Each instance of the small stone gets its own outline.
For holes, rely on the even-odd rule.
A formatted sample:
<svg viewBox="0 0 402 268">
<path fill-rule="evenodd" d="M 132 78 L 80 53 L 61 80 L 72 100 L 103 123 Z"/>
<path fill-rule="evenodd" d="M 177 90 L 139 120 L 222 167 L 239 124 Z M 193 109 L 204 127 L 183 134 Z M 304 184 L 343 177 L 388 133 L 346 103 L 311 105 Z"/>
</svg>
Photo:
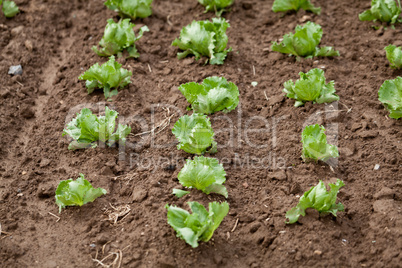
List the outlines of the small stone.
<svg viewBox="0 0 402 268">
<path fill-rule="evenodd" d="M 25 46 L 29 52 L 32 52 L 33 50 L 33 45 L 31 41 L 30 40 L 26 40 L 24 44 L 25 44 Z"/>
<path fill-rule="evenodd" d="M 380 165 L 379 164 L 375 164 L 374 169 L 376 171 L 380 169 Z"/>
<path fill-rule="evenodd" d="M 241 185 L 243 185 L 243 187 L 247 189 L 249 185 L 247 184 L 249 183 L 245 182 Z"/>
<path fill-rule="evenodd" d="M 322 251 L 318 250 L 316 250 L 315 249 L 314 254 L 319 256 L 322 255 Z"/>
<path fill-rule="evenodd" d="M 344 147 L 346 148 L 339 148 L 340 154 L 344 156 L 347 156 L 348 157 L 353 155 L 354 154 L 353 150 L 349 149 L 351 148 Z"/>
<path fill-rule="evenodd" d="M 21 34 L 24 28 L 25 27 L 21 25 L 21 26 L 16 27 L 11 30 L 11 34 L 14 38 L 15 37 Z"/>
<path fill-rule="evenodd" d="M 8 74 L 15 75 L 21 75 L 23 74 L 23 70 L 21 65 L 16 65 L 14 66 L 10 66 L 8 73 Z"/>
<path fill-rule="evenodd" d="M 303 17 L 298 20 L 300 21 L 298 22 L 303 23 L 307 21 L 310 21 L 311 19 L 311 17 L 307 15 L 304 15 Z"/>
<path fill-rule="evenodd" d="M 22 171 L 22 175 L 26 175 L 28 173 L 26 171 Z"/>
<path fill-rule="evenodd" d="M 95 248 L 96 246 L 96 244 L 93 244 L 93 243 L 89 245 L 91 248 Z"/>
</svg>

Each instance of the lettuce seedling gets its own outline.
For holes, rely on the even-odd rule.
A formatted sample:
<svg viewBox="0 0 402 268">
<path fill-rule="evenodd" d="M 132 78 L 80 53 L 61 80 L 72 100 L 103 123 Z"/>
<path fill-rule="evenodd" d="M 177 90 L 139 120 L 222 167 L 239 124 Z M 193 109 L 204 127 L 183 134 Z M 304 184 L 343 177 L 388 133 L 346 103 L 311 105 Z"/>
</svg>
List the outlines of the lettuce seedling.
<svg viewBox="0 0 402 268">
<path fill-rule="evenodd" d="M 179 237 L 194 248 L 198 247 L 198 241 L 208 242 L 212 237 L 214 232 L 219 226 L 229 210 L 229 206 L 227 202 L 220 203 L 216 202 L 209 203 L 209 211 L 207 211 L 205 207 L 197 202 L 186 202 L 190 207 L 192 214 L 185 210 L 174 206 L 165 205 L 168 211 L 167 214 L 168 223 L 176 232 L 178 237 Z"/>
<path fill-rule="evenodd" d="M 210 120 L 204 115 L 195 113 L 190 116 L 186 115 L 182 116 L 175 124 L 172 130 L 173 133 L 179 141 L 177 148 L 180 150 L 181 149 L 188 153 L 200 155 L 206 153 L 215 153 L 217 150 L 217 143 L 215 142 L 213 137 L 214 135 Z"/>
<path fill-rule="evenodd" d="M 132 131 L 130 126 L 118 124 L 117 130 L 115 131 L 116 120 L 119 113 L 106 107 L 105 110 L 105 116 L 96 116 L 87 108 L 82 109 L 72 121 L 67 124 L 67 126 L 64 130 L 62 136 L 69 135 L 74 141 L 71 142 L 68 149 L 72 150 L 92 147 L 93 148 L 97 147 L 97 140 L 110 146 L 111 146 L 118 142 L 121 146 L 125 146 L 126 137 Z"/>
<path fill-rule="evenodd" d="M 319 183 L 301 196 L 298 205 L 286 212 L 287 223 L 290 224 L 297 222 L 300 216 L 305 216 L 305 210 L 308 208 L 312 208 L 316 210 L 323 215 L 331 213 L 336 217 L 337 211 L 344 211 L 344 206 L 340 203 L 336 204 L 337 195 L 340 188 L 345 185 L 342 180 L 337 179 L 337 182 L 334 184 L 329 183 L 330 191 L 327 190 L 323 182 L 320 179 Z"/>
<path fill-rule="evenodd" d="M 4 14 L 6 16 L 4 17 L 11 18 L 13 17 L 20 12 L 18 7 L 15 3 L 14 1 L 10 1 L 6 0 L 3 2 L 3 0 L 0 0 L 0 7 L 3 3 L 2 10 Z"/>
<path fill-rule="evenodd" d="M 295 82 L 295 83 L 291 80 L 284 83 L 284 92 L 288 98 L 296 99 L 295 106 L 296 108 L 305 104 L 305 102 L 311 101 L 314 103 L 328 103 L 339 100 L 339 96 L 335 95 L 334 81 L 330 81 L 329 83 L 326 83 L 326 79 L 324 75 L 324 71 L 320 69 L 316 68 L 306 73 L 300 72 L 300 79 Z"/>
<path fill-rule="evenodd" d="M 297 25 L 295 29 L 295 34 L 291 33 L 283 35 L 283 41 L 278 44 L 275 41 L 271 47 L 272 51 L 276 51 L 285 54 L 293 55 L 300 59 L 300 57 L 312 58 L 313 57 L 328 57 L 339 56 L 339 52 L 332 49 L 332 47 L 317 47 L 321 40 L 323 33 L 321 26 L 309 21 L 303 26 Z"/>
<path fill-rule="evenodd" d="M 402 117 L 402 77 L 398 77 L 393 80 L 386 80 L 381 87 L 378 93 L 379 99 L 387 109 L 390 112 L 389 117 L 391 118 L 398 119 Z"/>
<path fill-rule="evenodd" d="M 273 12 L 285 12 L 293 10 L 297 12 L 301 9 L 303 9 L 306 11 L 310 11 L 316 14 L 320 15 L 321 9 L 320 7 L 316 7 L 308 0 L 275 0 L 272 8 Z"/>
<path fill-rule="evenodd" d="M 397 47 L 393 45 L 388 45 L 390 46 L 385 47 L 386 55 L 387 58 L 390 63 L 391 68 L 397 69 L 401 69 L 402 67 L 402 47 Z"/>
<path fill-rule="evenodd" d="M 188 159 L 182 170 L 178 173 L 178 180 L 183 186 L 191 188 L 195 188 L 202 191 L 207 194 L 214 193 L 220 194 L 228 198 L 228 193 L 226 187 L 222 185 L 226 180 L 226 173 L 222 165 L 217 159 L 213 158 L 209 158 L 202 156 L 194 157 L 193 160 Z"/>
<path fill-rule="evenodd" d="M 123 66 L 115 61 L 114 56 L 110 56 L 109 61 L 100 66 L 98 62 L 92 66 L 78 78 L 81 80 L 86 80 L 86 86 L 89 94 L 93 92 L 97 88 L 103 88 L 105 98 L 108 99 L 118 94 L 118 89 L 126 86 L 131 83 L 130 77 L 132 76 L 132 72 L 120 67 Z M 115 88 L 114 91 L 110 89 Z"/>
<path fill-rule="evenodd" d="M 234 0 L 198 0 L 198 2 L 202 5 L 206 7 L 205 13 L 209 11 L 215 11 L 216 16 L 219 17 L 223 14 L 222 13 L 226 11 L 226 9 L 225 8 L 233 4 L 234 2 Z"/>
<path fill-rule="evenodd" d="M 59 207 L 59 214 L 61 210 L 67 206 L 81 206 L 87 203 L 92 202 L 97 198 L 107 193 L 106 189 L 100 188 L 95 188 L 84 178 L 84 174 L 80 173 L 80 177 L 78 177 L 75 181 L 72 179 L 61 181 L 58 186 L 55 193 L 56 203 Z"/>
<path fill-rule="evenodd" d="M 180 85 L 179 89 L 191 105 L 192 109 L 197 113 L 211 114 L 218 111 L 222 111 L 226 113 L 231 111 L 235 109 L 239 102 L 239 91 L 237 87 L 234 83 L 228 81 L 224 78 L 214 76 L 204 79 L 202 83 L 200 84 L 193 82 L 189 83 Z"/>
<path fill-rule="evenodd" d="M 313 125 L 306 126 L 302 133 L 302 138 L 301 142 L 303 143 L 302 156 L 303 160 L 305 161 L 309 159 L 312 159 L 316 161 L 325 161 L 331 158 L 339 157 L 338 149 L 335 145 L 331 145 L 327 143 L 325 132 L 324 134 L 325 128 L 317 124 Z"/>
<path fill-rule="evenodd" d="M 135 24 L 130 23 L 130 19 L 125 19 L 121 20 L 117 23 L 112 19 L 108 19 L 104 34 L 99 44 L 101 47 L 100 51 L 96 46 L 92 46 L 92 50 L 100 56 L 109 56 L 117 54 L 119 58 L 122 56 L 122 52 L 125 48 L 129 54 L 128 58 L 132 57 L 137 58 L 140 56 L 136 48 L 135 43 L 137 41 L 142 37 L 144 32 L 148 32 L 149 30 L 147 26 L 141 27 L 136 38 L 133 28 Z"/>
<path fill-rule="evenodd" d="M 229 23 L 223 18 L 213 18 L 211 22 L 207 20 L 203 21 L 194 21 L 189 25 L 185 26 L 181 31 L 179 38 L 173 41 L 172 46 L 177 46 L 185 52 L 178 53 L 178 58 L 182 59 L 191 54 L 195 55 L 196 60 L 200 60 L 201 56 L 205 56 L 209 58 L 206 62 L 207 64 L 208 60 L 210 64 L 223 64 L 228 52 L 232 50 L 232 48 L 226 49 L 226 47 L 228 40 L 226 33 L 227 28 L 230 27 Z"/>
<path fill-rule="evenodd" d="M 395 0 L 372 0 L 370 9 L 365 11 L 358 16 L 361 21 L 377 21 L 385 22 L 389 24 L 394 24 L 402 21 L 399 17 L 401 13 L 401 7 L 400 0 L 397 0 L 398 5 Z"/>
<path fill-rule="evenodd" d="M 145 18 L 151 15 L 152 14 L 151 5 L 153 0 L 106 0 L 105 4 L 109 9 L 114 11 L 119 12 L 120 17 L 127 16 L 134 20 L 137 18 Z"/>
</svg>

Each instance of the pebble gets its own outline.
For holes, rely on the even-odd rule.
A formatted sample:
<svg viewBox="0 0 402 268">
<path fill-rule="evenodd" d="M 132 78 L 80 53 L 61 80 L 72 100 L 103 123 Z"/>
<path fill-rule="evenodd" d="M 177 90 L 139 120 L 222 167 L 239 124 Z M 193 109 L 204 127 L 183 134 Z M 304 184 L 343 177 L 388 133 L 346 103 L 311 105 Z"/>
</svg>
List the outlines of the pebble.
<svg viewBox="0 0 402 268">
<path fill-rule="evenodd" d="M 375 164 L 374 169 L 376 171 L 380 169 L 380 165 L 379 164 Z"/>
<path fill-rule="evenodd" d="M 319 257 L 322 253 L 323 252 L 319 250 L 315 250 L 314 253 L 315 255 L 319 255 Z"/>
<path fill-rule="evenodd" d="M 25 27 L 21 25 L 21 26 L 16 27 L 11 30 L 11 34 L 13 37 L 17 36 L 21 34 L 24 28 Z"/>
<path fill-rule="evenodd" d="M 8 73 L 8 74 L 15 75 L 22 75 L 23 73 L 22 66 L 20 65 L 16 65 L 14 66 L 10 66 Z"/>
<path fill-rule="evenodd" d="M 90 247 L 95 248 L 96 246 L 96 245 L 92 243 L 92 244 L 89 245 Z"/>
<path fill-rule="evenodd" d="M 26 40 L 24 44 L 25 44 L 25 46 L 29 52 L 32 52 L 33 50 L 33 45 L 31 41 L 30 40 Z"/>
</svg>

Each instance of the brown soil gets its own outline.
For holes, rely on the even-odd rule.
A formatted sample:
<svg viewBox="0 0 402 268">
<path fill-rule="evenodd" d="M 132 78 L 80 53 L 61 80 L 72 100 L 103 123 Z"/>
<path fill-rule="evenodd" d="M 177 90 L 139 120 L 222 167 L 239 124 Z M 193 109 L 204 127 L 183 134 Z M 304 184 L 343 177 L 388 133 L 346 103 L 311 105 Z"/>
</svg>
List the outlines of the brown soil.
<svg viewBox="0 0 402 268">
<path fill-rule="evenodd" d="M 104 98 L 101 90 L 87 96 L 84 83 L 76 78 L 94 62 L 106 62 L 89 49 L 100 41 L 107 19 L 117 15 L 102 5 L 102 1 L 15 0 L 23 12 L 11 20 L 0 16 L 0 136 L 0 223 L 3 232 L 0 237 L 0 267 L 96 267 L 95 257 L 100 260 L 113 252 L 122 253 L 122 267 L 281 267 L 296 266 L 333 267 L 400 267 L 402 260 L 402 243 L 401 120 L 389 119 L 383 106 L 378 100 L 378 89 L 384 81 L 402 74 L 389 68 L 383 48 L 390 43 L 401 46 L 402 26 L 397 25 L 395 30 L 373 30 L 372 23 L 358 21 L 358 14 L 369 7 L 369 1 L 334 1 L 314 0 L 323 10 L 321 17 L 302 11 L 285 15 L 271 13 L 272 0 L 237 0 L 230 13 L 225 14 L 232 27 L 228 29 L 229 45 L 234 48 L 222 66 L 206 66 L 190 57 L 184 60 L 176 60 L 177 49 L 170 46 L 182 27 L 194 20 L 213 18 L 213 13 L 203 14 L 204 9 L 194 0 L 154 1 L 152 17 L 136 21 L 137 26 L 147 25 L 151 30 L 136 44 L 141 56 L 138 60 L 118 60 L 133 73 L 132 83 L 108 104 L 120 113 L 120 118 L 131 125 L 135 134 L 145 131 L 164 119 L 163 105 L 172 105 L 185 112 L 187 102 L 177 88 L 182 82 L 197 81 L 212 75 L 223 76 L 238 85 L 241 95 L 241 105 L 228 115 L 235 127 L 228 131 L 232 124 L 219 113 L 211 116 L 218 144 L 225 145 L 215 156 L 222 160 L 227 171 L 230 211 L 210 241 L 193 249 L 177 237 L 167 222 L 165 204 L 174 204 L 187 209 L 186 201 L 199 201 L 205 205 L 211 200 L 224 201 L 222 196 L 204 194 L 194 191 L 179 200 L 170 194 L 172 189 L 179 186 L 177 175 L 185 159 L 192 156 L 176 149 L 174 137 L 170 130 L 180 114 L 176 110 L 169 126 L 152 140 L 150 135 L 130 136 L 125 152 L 115 147 L 68 151 L 68 138 L 61 136 L 65 123 L 84 105 L 102 113 Z M 293 58 L 267 51 L 271 42 L 292 31 L 297 24 L 305 20 L 306 16 L 323 27 L 324 35 L 321 45 L 333 46 L 340 51 L 342 57 L 297 61 Z M 334 80 L 341 100 L 337 105 L 308 105 L 300 108 L 293 107 L 294 101 L 283 97 L 282 86 L 287 79 L 298 79 L 298 72 L 324 66 L 327 80 Z M 346 185 L 337 197 L 347 208 L 336 217 L 321 217 L 312 211 L 297 224 L 285 225 L 285 212 L 298 203 L 298 197 L 321 179 L 327 182 L 337 178 L 343 179 Z M 340 149 L 339 163 L 332 170 L 326 163 L 302 163 L 300 138 L 303 124 L 318 122 L 326 126 Z M 81 172 L 96 186 L 106 188 L 109 194 L 83 207 L 69 207 L 59 214 L 54 198 L 54 192 L 60 180 L 77 177 Z M 115 225 L 108 221 L 108 213 L 113 212 L 113 207 L 129 205 L 132 211 L 125 218 L 120 217 Z M 24 71 L 22 76 L 12 77 L 7 74 L 9 65 L 22 64 Z M 249 84 L 253 81 L 260 83 L 254 88 Z M 252 128 L 262 131 L 245 133 Z M 248 125 L 248 121 L 254 116 L 259 116 Z M 112 263 L 113 255 L 104 263 Z M 48 212 L 60 217 L 59 221 Z M 257 148 L 250 143 L 263 146 Z"/>
</svg>

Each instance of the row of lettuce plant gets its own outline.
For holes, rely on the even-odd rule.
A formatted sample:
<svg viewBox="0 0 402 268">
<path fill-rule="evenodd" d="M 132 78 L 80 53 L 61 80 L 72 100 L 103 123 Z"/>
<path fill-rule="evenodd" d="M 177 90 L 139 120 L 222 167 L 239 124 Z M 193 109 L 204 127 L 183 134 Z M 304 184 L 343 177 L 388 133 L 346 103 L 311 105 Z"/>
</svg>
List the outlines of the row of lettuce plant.
<svg viewBox="0 0 402 268">
<path fill-rule="evenodd" d="M 178 180 L 185 189 L 173 189 L 173 193 L 179 198 L 189 193 L 192 187 L 207 194 L 216 193 L 228 198 L 228 191 L 223 184 L 226 180 L 226 171 L 216 158 L 203 157 L 203 153 L 216 153 L 217 145 L 208 115 L 219 111 L 229 112 L 235 109 L 239 102 L 239 92 L 236 85 L 221 77 L 208 77 L 200 84 L 193 82 L 181 85 L 179 89 L 186 98 L 194 112 L 191 116 L 185 115 L 178 120 L 172 130 L 179 142 L 178 149 L 196 155 L 193 159 L 187 159 L 186 163 L 178 175 Z M 109 100 L 118 93 L 118 89 L 123 88 L 129 84 L 132 73 L 124 69 L 115 59 L 114 54 L 121 58 L 126 50 L 129 57 L 140 57 L 135 44 L 149 28 L 143 25 L 136 37 L 130 19 L 122 19 L 116 23 L 110 18 L 98 47 L 91 48 L 100 56 L 109 57 L 109 61 L 101 65 L 97 63 L 81 75 L 78 79 L 85 80 L 89 95 L 97 88 L 103 89 L 105 98 Z M 226 34 L 229 23 L 223 18 L 213 18 L 212 21 L 194 21 L 182 29 L 179 38 L 173 41 L 172 45 L 183 51 L 178 53 L 178 58 L 181 59 L 191 54 L 198 60 L 203 56 L 207 58 L 205 63 L 214 64 L 222 64 L 231 48 L 227 49 L 228 38 Z M 131 132 L 131 128 L 120 124 L 116 127 L 117 112 L 106 107 L 105 116 L 96 116 L 88 109 L 83 109 L 66 127 L 62 135 L 68 135 L 73 139 L 68 148 L 73 150 L 92 147 L 96 147 L 99 142 L 112 147 L 117 142 L 123 147 L 127 136 Z M 193 247 L 197 247 L 199 241 L 209 242 L 213 234 L 229 211 L 228 202 L 209 202 L 209 211 L 197 202 L 187 202 L 192 213 L 177 207 L 166 205 L 168 212 L 168 222 L 180 237 Z M 280 45 L 274 42 L 271 50 L 294 56 L 298 59 L 325 56 L 339 56 L 339 52 L 330 47 L 318 47 L 323 34 L 321 26 L 312 22 L 308 22 L 303 26 L 297 26 L 294 34 L 290 33 L 284 36 Z M 319 69 L 313 69 L 306 73 L 300 72 L 300 79 L 294 82 L 290 80 L 284 83 L 284 92 L 288 98 L 295 99 L 295 106 L 299 107 L 310 101 L 314 103 L 327 103 L 340 100 L 336 94 L 333 81 L 327 83 L 323 71 Z M 345 209 L 341 203 L 336 204 L 337 193 L 344 184 L 339 178 L 335 184 L 329 184 L 329 192 L 322 181 L 305 193 L 300 199 L 298 205 L 285 213 L 289 223 L 296 223 L 300 216 L 304 216 L 306 208 L 313 208 L 324 214 L 334 214 Z M 60 210 L 66 206 L 76 205 L 81 206 L 107 193 L 105 189 L 95 188 L 81 174 L 77 180 L 61 181 L 56 191 L 56 203 Z M 325 161 L 339 156 L 337 147 L 327 143 L 324 126 L 312 125 L 304 129 L 302 135 L 302 160 Z M 379 91 L 380 99 L 390 112 L 390 117 L 397 118 L 402 116 L 401 91 L 402 77 L 394 80 L 386 81 Z M 143 18 L 151 15 L 151 0 L 125 1 L 109 0 L 104 4 L 109 8 L 118 12 L 122 17 Z M 274 0 L 273 12 L 304 9 L 320 15 L 321 9 L 313 6 L 310 1 L 296 0 Z M 219 17 L 234 0 L 198 0 L 206 7 L 206 11 L 215 11 Z M 401 48 L 389 46 L 385 49 L 392 68 L 400 68 L 402 64 Z M 370 15 L 380 20 L 392 23 L 399 21 L 393 17 L 390 22 L 381 13 L 383 6 L 373 3 Z"/>
</svg>

